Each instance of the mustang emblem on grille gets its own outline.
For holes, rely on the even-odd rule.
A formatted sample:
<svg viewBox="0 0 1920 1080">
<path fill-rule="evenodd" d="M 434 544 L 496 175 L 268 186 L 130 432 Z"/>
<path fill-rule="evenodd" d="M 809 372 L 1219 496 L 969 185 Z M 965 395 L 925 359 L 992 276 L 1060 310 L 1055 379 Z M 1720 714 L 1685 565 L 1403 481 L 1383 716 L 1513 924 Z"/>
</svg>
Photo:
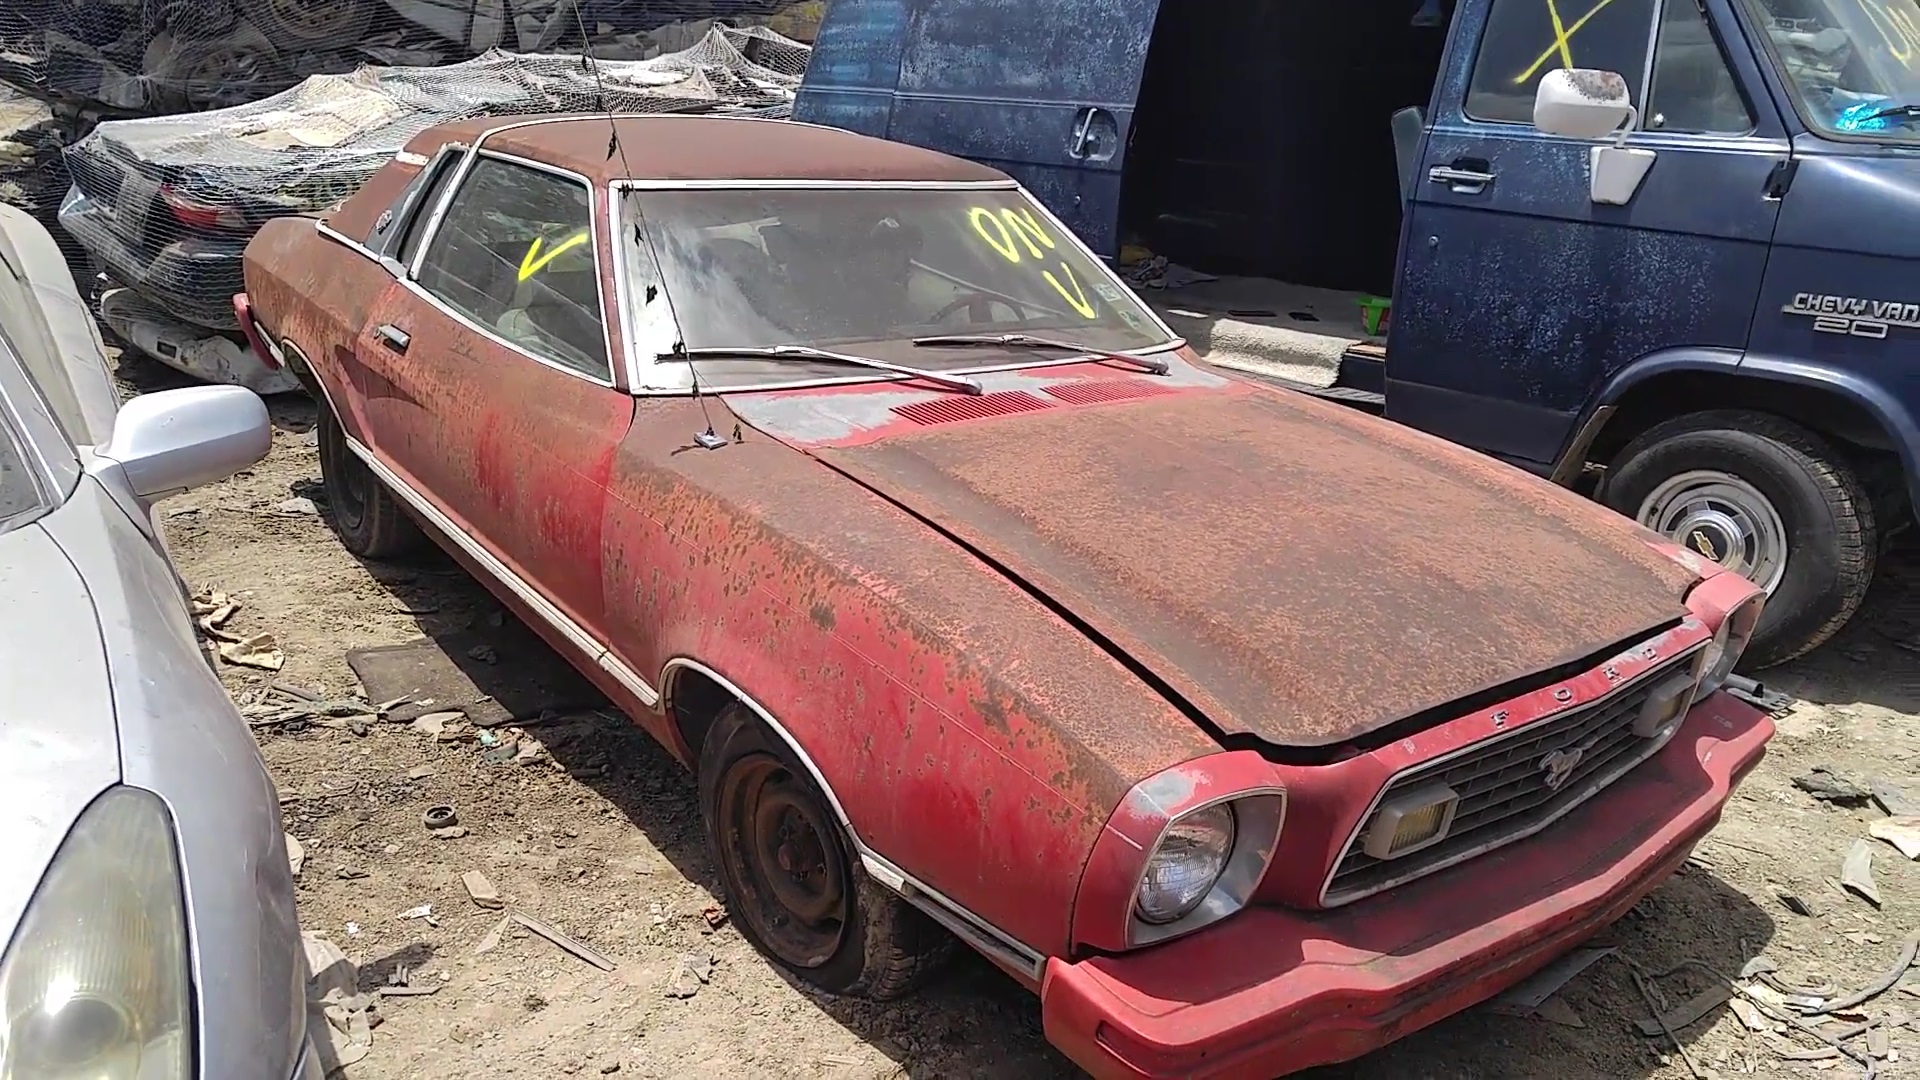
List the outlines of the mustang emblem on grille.
<svg viewBox="0 0 1920 1080">
<path fill-rule="evenodd" d="M 1545 784 L 1550 791 L 1557 791 L 1564 784 L 1584 757 L 1586 747 L 1576 746 L 1571 748 L 1552 751 L 1543 757 L 1539 763 L 1539 770 L 1545 774 Z"/>
</svg>

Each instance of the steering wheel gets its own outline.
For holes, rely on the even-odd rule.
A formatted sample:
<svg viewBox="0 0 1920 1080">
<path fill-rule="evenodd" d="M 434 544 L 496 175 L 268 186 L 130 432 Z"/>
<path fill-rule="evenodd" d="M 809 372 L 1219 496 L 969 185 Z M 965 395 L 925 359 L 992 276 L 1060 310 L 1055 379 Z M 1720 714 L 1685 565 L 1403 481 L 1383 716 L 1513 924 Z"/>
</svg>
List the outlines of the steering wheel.
<svg viewBox="0 0 1920 1080">
<path fill-rule="evenodd" d="M 1026 320 L 1025 308 L 1017 302 L 998 295 L 981 291 L 972 291 L 963 294 L 932 315 L 929 321 L 935 323 L 941 322 L 962 309 L 967 310 L 971 322 L 991 322 L 993 304 L 1000 304 L 1012 311 L 1016 322 Z"/>
</svg>

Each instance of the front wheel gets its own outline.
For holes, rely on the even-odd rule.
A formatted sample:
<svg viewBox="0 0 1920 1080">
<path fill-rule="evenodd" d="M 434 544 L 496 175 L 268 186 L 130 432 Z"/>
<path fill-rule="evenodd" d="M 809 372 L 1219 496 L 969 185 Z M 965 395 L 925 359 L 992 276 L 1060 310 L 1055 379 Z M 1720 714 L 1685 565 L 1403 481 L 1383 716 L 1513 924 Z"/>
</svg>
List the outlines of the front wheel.
<svg viewBox="0 0 1920 1080">
<path fill-rule="evenodd" d="M 1878 553 L 1874 510 L 1852 466 L 1820 437 L 1797 424 L 1771 414 L 1728 410 L 1690 414 L 1656 425 L 1628 444 L 1611 470 L 1601 497 L 1608 506 L 1684 547 L 1747 576 L 1770 595 L 1743 666 L 1763 668 L 1801 656 L 1832 637 L 1864 602 Z"/>
<path fill-rule="evenodd" d="M 698 772 L 701 806 L 711 852 L 736 927 L 764 955 L 809 984 L 830 993 L 882 1000 L 898 999 L 925 981 L 951 952 L 953 939 L 943 928 L 867 875 L 830 806 L 803 766 L 744 706 L 735 704 L 718 716 L 703 743 Z"/>
</svg>

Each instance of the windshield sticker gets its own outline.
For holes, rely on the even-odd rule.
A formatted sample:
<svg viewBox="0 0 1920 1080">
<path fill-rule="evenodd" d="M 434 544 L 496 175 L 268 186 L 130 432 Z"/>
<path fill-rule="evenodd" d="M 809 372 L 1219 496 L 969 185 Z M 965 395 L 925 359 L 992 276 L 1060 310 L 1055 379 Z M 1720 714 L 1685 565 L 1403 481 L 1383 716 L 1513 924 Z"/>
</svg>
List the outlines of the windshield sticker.
<svg viewBox="0 0 1920 1080">
<path fill-rule="evenodd" d="M 573 248 L 587 242 L 589 238 L 587 231 L 582 230 L 549 250 L 543 251 L 543 239 L 536 236 L 529 246 L 518 267 L 518 281 L 525 282 L 561 255 Z"/>
<path fill-rule="evenodd" d="M 1058 245 L 1047 231 L 1041 227 L 1031 210 L 1024 208 L 1004 208 L 997 213 L 990 208 L 977 206 L 969 210 L 969 221 L 977 235 L 1007 262 L 1017 265 L 1023 262 L 1022 249 L 1036 262 L 1044 257 L 1043 249 L 1054 250 Z M 1067 285 L 1049 269 L 1041 269 L 1041 277 L 1086 320 L 1098 318 L 1097 309 L 1090 303 L 1069 264 L 1062 259 L 1058 266 L 1066 279 Z"/>
</svg>

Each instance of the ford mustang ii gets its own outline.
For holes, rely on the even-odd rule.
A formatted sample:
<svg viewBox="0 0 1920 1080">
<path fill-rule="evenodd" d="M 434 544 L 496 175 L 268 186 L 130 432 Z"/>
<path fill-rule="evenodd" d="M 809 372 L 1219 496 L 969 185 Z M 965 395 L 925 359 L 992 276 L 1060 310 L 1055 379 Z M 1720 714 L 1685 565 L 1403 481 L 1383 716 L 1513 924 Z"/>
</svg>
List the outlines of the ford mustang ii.
<svg viewBox="0 0 1920 1080">
<path fill-rule="evenodd" d="M 1751 584 L 1551 485 L 1414 431 L 1209 369 L 1086 248 L 1004 173 L 936 153 L 801 124 L 744 119 L 604 116 L 472 119 L 427 130 L 329 216 L 271 221 L 250 244 L 237 314 L 264 360 L 287 366 L 322 404 L 321 463 L 335 530 L 367 559 L 396 557 L 425 536 L 451 553 L 696 773 L 712 856 L 739 929 L 773 962 L 826 991 L 886 998 L 908 992 L 960 940 L 1039 994 L 1049 1039 L 1099 1077 L 1262 1076 L 1353 1057 L 1499 992 L 1618 917 L 1681 864 L 1763 752 L 1770 721 L 1718 689 L 1750 637 L 1764 598 Z"/>
</svg>

